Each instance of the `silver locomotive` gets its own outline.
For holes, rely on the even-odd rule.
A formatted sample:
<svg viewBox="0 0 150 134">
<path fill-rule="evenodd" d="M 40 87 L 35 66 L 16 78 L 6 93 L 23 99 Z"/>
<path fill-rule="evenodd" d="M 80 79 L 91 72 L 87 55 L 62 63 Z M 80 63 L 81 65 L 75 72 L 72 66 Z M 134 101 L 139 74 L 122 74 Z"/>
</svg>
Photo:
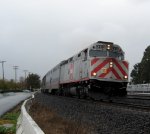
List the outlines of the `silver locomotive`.
<svg viewBox="0 0 150 134">
<path fill-rule="evenodd" d="M 126 89 L 128 81 L 128 70 L 129 66 L 128 62 L 124 59 L 124 53 L 120 46 L 115 44 L 111 42 L 97 41 L 99 42 L 94 43 L 85 49 L 81 51 L 77 54 L 73 56 L 68 59 L 61 62 L 52 69 L 43 77 L 42 84 L 42 91 L 44 92 L 48 92 L 53 94 L 66 95 L 76 95 L 79 97 L 85 97 L 87 96 L 100 98 L 100 95 L 111 96 L 122 96 L 126 95 Z"/>
</svg>

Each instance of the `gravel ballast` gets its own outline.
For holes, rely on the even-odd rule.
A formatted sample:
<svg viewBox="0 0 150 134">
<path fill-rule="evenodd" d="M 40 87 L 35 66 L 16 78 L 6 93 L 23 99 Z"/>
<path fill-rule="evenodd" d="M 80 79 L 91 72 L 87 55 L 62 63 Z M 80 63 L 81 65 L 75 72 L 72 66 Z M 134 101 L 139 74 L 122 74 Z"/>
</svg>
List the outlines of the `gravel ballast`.
<svg viewBox="0 0 150 134">
<path fill-rule="evenodd" d="M 35 101 L 40 102 L 41 104 L 53 109 L 61 116 L 68 119 L 72 120 L 76 120 L 83 123 L 87 124 L 92 127 L 91 128 L 91 132 L 88 133 L 97 134 L 150 134 L 150 112 L 146 112 L 134 109 L 129 109 L 127 108 L 108 105 L 106 105 L 102 103 L 96 103 L 88 101 L 81 101 L 83 100 L 69 98 L 54 96 L 39 93 L 35 95 Z"/>
</svg>

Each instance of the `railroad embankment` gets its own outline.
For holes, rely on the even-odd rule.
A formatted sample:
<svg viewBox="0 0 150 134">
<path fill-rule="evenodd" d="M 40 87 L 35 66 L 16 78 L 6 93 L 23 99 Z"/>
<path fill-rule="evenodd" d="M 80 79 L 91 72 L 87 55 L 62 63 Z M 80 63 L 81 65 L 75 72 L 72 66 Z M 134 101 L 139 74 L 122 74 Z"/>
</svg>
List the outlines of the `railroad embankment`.
<svg viewBox="0 0 150 134">
<path fill-rule="evenodd" d="M 89 126 L 86 125 L 78 121 L 74 121 L 66 119 L 59 115 L 58 115 L 56 111 L 52 109 L 42 105 L 41 104 L 34 101 L 32 105 L 31 106 L 29 113 L 37 124 L 40 126 L 45 133 L 46 134 L 88 134 L 89 132 Z"/>
</svg>

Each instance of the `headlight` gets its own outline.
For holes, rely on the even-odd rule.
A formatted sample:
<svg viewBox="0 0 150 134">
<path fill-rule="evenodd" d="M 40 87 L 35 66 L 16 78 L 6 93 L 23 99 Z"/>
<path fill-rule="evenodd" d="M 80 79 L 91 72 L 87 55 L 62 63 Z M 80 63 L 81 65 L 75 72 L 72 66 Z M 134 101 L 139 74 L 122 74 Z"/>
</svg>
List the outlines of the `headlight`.
<svg viewBox="0 0 150 134">
<path fill-rule="evenodd" d="M 125 79 L 129 78 L 127 77 L 129 76 L 124 76 Z"/>
<path fill-rule="evenodd" d="M 110 62 L 109 64 L 111 69 L 113 66 L 113 62 Z"/>
<path fill-rule="evenodd" d="M 93 75 L 94 76 L 96 76 L 98 74 L 94 72 Z"/>
<path fill-rule="evenodd" d="M 113 65 L 113 62 L 110 62 L 110 65 Z"/>
<path fill-rule="evenodd" d="M 114 65 L 110 65 L 110 68 L 114 67 L 112 66 Z"/>
<path fill-rule="evenodd" d="M 107 45 L 107 49 L 110 50 L 110 45 Z"/>
</svg>

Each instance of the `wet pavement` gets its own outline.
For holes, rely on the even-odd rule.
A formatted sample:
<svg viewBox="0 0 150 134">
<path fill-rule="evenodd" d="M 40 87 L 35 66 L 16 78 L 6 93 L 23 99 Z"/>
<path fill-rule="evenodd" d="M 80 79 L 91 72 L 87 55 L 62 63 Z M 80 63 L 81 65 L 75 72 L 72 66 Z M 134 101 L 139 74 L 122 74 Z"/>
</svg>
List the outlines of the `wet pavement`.
<svg viewBox="0 0 150 134">
<path fill-rule="evenodd" d="M 10 94 L 5 95 L 7 94 L 4 95 L 0 94 L 0 116 L 3 115 L 3 114 L 11 109 L 22 101 L 26 99 L 32 95 L 32 93 L 8 93 Z"/>
</svg>

